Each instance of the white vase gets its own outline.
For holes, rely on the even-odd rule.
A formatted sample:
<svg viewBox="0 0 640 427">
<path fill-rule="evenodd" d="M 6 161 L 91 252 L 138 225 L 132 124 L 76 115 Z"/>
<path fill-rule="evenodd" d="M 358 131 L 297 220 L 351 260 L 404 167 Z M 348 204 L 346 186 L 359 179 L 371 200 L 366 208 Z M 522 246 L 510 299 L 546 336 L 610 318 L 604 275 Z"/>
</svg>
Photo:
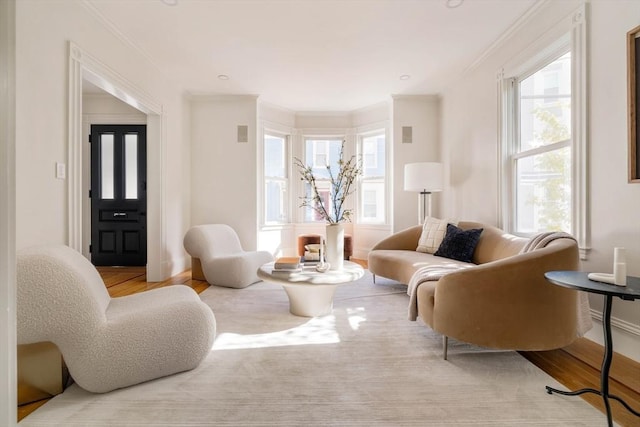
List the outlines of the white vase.
<svg viewBox="0 0 640 427">
<path fill-rule="evenodd" d="M 344 226 L 340 223 L 335 224 L 328 224 L 326 227 L 326 260 L 330 265 L 330 270 L 342 270 L 344 262 Z"/>
</svg>

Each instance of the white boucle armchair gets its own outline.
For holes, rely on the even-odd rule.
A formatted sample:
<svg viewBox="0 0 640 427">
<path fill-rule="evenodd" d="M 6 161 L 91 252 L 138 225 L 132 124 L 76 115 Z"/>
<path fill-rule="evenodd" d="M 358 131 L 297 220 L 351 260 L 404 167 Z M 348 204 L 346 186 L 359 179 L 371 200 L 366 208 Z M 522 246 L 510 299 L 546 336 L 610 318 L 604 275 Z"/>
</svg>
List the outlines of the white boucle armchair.
<svg viewBox="0 0 640 427">
<path fill-rule="evenodd" d="M 210 351 L 215 337 L 216 327 L 214 314 L 192 288 L 180 285 L 159 288 L 123 297 L 111 298 L 98 272 L 92 264 L 78 252 L 66 246 L 39 246 L 18 251 L 17 260 L 17 331 L 18 345 L 49 341 L 57 345 L 66 363 L 70 375 L 79 386 L 90 392 L 102 393 L 195 368 Z"/>
<path fill-rule="evenodd" d="M 243 288 L 260 281 L 257 275 L 258 268 L 264 264 L 273 261 L 273 255 L 266 251 L 244 251 L 236 233 L 230 226 L 223 224 L 208 224 L 195 226 L 188 230 L 184 238 L 184 248 L 192 258 L 192 279 L 206 280 L 209 284 L 234 288 Z"/>
</svg>

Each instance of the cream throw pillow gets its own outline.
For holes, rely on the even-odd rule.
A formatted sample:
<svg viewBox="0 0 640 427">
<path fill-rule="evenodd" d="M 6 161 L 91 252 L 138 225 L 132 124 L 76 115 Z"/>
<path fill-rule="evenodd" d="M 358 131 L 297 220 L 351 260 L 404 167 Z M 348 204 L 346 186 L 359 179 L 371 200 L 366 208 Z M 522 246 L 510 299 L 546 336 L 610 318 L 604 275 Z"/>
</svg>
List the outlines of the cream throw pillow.
<svg viewBox="0 0 640 427">
<path fill-rule="evenodd" d="M 457 226 L 457 221 L 427 217 L 424 223 L 423 228 L 416 251 L 431 254 L 435 253 L 438 249 L 443 240 L 446 233 L 448 223 L 450 223 Z"/>
</svg>

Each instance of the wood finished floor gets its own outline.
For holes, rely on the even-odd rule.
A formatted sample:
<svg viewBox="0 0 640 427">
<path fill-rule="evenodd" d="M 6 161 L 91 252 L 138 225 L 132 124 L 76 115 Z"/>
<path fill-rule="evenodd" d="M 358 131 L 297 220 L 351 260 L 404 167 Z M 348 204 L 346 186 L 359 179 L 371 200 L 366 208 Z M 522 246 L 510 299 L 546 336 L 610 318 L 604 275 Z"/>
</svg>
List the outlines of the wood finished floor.
<svg viewBox="0 0 640 427">
<path fill-rule="evenodd" d="M 587 339 L 580 339 L 569 346 L 558 350 L 535 352 L 520 352 L 523 356 L 565 386 L 569 391 L 585 387 L 600 388 L 600 369 L 603 353 L 603 347 Z M 116 297 L 128 295 L 156 288 L 178 284 L 187 285 L 200 293 L 210 286 L 205 282 L 191 279 L 190 269 L 162 282 L 147 282 L 144 267 L 121 268 L 117 267 L 98 267 L 110 295 Z M 640 364 L 615 352 L 610 373 L 610 394 L 619 396 L 635 409 L 640 411 Z M 640 426 L 640 418 L 633 415 L 615 400 L 610 400 L 614 421 L 622 426 Z M 41 401 L 18 407 L 18 422 L 48 401 Z M 604 413 L 604 405 L 602 399 L 594 394 L 585 394 L 579 397 L 583 399 Z M 366 262 L 356 261 L 366 268 Z M 603 416 L 603 425 L 607 422 Z"/>
</svg>

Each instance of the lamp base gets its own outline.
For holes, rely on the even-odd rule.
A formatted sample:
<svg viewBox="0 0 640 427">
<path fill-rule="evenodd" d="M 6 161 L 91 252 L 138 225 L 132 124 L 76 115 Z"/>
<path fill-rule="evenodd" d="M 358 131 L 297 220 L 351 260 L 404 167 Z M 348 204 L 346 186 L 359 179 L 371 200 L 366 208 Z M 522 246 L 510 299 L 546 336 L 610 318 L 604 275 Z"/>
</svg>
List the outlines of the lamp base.
<svg viewBox="0 0 640 427">
<path fill-rule="evenodd" d="M 431 192 L 425 191 L 419 192 L 418 215 L 418 221 L 419 225 L 423 225 L 426 220 L 426 217 L 431 216 Z"/>
</svg>

